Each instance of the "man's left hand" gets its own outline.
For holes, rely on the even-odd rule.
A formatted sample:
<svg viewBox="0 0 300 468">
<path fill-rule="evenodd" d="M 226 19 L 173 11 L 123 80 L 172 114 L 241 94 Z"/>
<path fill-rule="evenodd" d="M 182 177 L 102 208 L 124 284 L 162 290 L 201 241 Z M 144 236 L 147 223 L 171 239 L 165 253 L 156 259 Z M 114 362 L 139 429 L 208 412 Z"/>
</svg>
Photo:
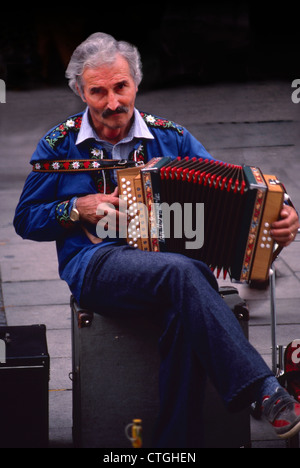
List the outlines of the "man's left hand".
<svg viewBox="0 0 300 468">
<path fill-rule="evenodd" d="M 280 219 L 272 224 L 270 234 L 271 232 L 272 237 L 279 246 L 284 247 L 288 246 L 295 238 L 297 234 L 299 226 L 299 219 L 297 213 L 293 207 L 284 204 L 280 214 Z"/>
</svg>

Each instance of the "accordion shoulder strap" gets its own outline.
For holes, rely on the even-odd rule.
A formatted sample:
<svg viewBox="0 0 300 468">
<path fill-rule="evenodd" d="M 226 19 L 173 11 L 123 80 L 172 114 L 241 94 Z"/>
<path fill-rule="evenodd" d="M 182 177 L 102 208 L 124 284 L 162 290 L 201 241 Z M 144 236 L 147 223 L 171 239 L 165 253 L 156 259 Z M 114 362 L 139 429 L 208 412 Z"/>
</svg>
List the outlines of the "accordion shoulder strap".
<svg viewBox="0 0 300 468">
<path fill-rule="evenodd" d="M 140 164 L 135 161 L 131 161 L 124 159 L 119 160 L 107 159 L 103 159 L 99 160 L 95 159 L 80 159 L 72 160 L 69 159 L 65 160 L 41 160 L 33 163 L 33 172 L 71 172 L 94 171 L 104 170 L 119 169 L 133 167 Z"/>
</svg>

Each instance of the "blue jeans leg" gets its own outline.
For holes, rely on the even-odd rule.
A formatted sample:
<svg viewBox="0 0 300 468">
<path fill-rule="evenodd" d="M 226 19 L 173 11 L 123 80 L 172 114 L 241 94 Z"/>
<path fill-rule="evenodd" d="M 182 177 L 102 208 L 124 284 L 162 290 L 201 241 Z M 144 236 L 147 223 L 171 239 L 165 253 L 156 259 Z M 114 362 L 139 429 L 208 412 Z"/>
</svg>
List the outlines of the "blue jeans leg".
<svg viewBox="0 0 300 468">
<path fill-rule="evenodd" d="M 136 314 L 145 314 L 152 320 L 156 320 L 163 326 L 159 345 L 161 361 L 160 374 L 160 386 L 161 408 L 156 433 L 156 447 L 194 447 L 193 435 L 199 424 L 195 415 L 201 409 L 203 380 L 206 376 L 210 377 L 224 402 L 229 408 L 238 409 L 248 406 L 253 400 L 255 388 L 263 378 L 272 374 L 270 370 L 261 357 L 245 338 L 238 322 L 219 294 L 216 280 L 207 267 L 202 263 L 177 254 L 144 252 L 123 245 L 101 248 L 93 258 L 88 268 L 82 293 L 82 305 L 104 314 L 117 315 Z"/>
</svg>

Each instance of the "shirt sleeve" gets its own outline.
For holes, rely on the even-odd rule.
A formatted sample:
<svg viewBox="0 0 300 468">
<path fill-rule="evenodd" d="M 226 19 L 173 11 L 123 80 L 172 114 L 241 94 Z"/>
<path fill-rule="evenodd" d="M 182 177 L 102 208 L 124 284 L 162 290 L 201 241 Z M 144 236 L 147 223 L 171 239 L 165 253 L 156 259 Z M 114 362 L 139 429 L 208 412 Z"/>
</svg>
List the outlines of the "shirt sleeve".
<svg viewBox="0 0 300 468">
<path fill-rule="evenodd" d="M 28 177 L 15 212 L 14 225 L 17 234 L 26 239 L 41 241 L 51 241 L 56 240 L 64 233 L 66 228 L 71 228 L 73 224 L 69 217 L 71 200 L 59 200 L 55 191 L 59 175 L 55 174 L 43 174 L 31 173 Z"/>
<path fill-rule="evenodd" d="M 60 199 L 57 190 L 60 175 L 55 173 L 41 173 L 31 172 L 27 178 L 18 204 L 16 208 L 14 220 L 14 226 L 17 233 L 25 239 L 41 241 L 51 241 L 56 240 L 64 234 L 66 228 L 71 228 L 73 224 L 69 217 L 71 200 Z M 53 159 L 57 157 L 51 148 L 48 149 L 44 141 L 41 141 L 38 146 L 32 158 L 32 162 L 42 159 Z"/>
</svg>

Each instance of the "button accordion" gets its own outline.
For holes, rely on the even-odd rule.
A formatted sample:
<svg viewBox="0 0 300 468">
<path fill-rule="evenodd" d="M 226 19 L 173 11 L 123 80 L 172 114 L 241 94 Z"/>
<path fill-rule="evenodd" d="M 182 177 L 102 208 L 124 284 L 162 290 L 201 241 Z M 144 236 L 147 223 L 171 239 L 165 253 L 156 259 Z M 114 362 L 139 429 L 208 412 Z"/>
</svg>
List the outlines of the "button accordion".
<svg viewBox="0 0 300 468">
<path fill-rule="evenodd" d="M 222 271 L 225 279 L 228 273 L 231 280 L 240 282 L 265 281 L 268 277 L 274 250 L 274 242 L 269 233 L 271 224 L 279 218 L 284 198 L 284 188 L 274 175 L 263 174 L 259 168 L 250 166 L 239 166 L 213 160 L 192 158 L 175 158 L 163 157 L 153 159 L 144 165 L 117 171 L 119 194 L 127 202 L 129 222 L 127 230 L 127 243 L 144 251 L 168 251 L 183 254 L 206 263 L 218 278 Z M 196 248 L 186 247 L 193 244 L 190 232 L 197 234 L 196 229 L 202 229 L 203 242 Z M 166 206 L 171 208 L 179 205 L 184 209 L 188 207 L 188 214 L 176 220 L 172 209 L 164 210 Z M 197 226 L 197 216 L 202 213 L 201 226 Z M 186 230 L 186 222 L 191 224 Z M 197 211 L 200 206 L 202 210 Z"/>
</svg>

